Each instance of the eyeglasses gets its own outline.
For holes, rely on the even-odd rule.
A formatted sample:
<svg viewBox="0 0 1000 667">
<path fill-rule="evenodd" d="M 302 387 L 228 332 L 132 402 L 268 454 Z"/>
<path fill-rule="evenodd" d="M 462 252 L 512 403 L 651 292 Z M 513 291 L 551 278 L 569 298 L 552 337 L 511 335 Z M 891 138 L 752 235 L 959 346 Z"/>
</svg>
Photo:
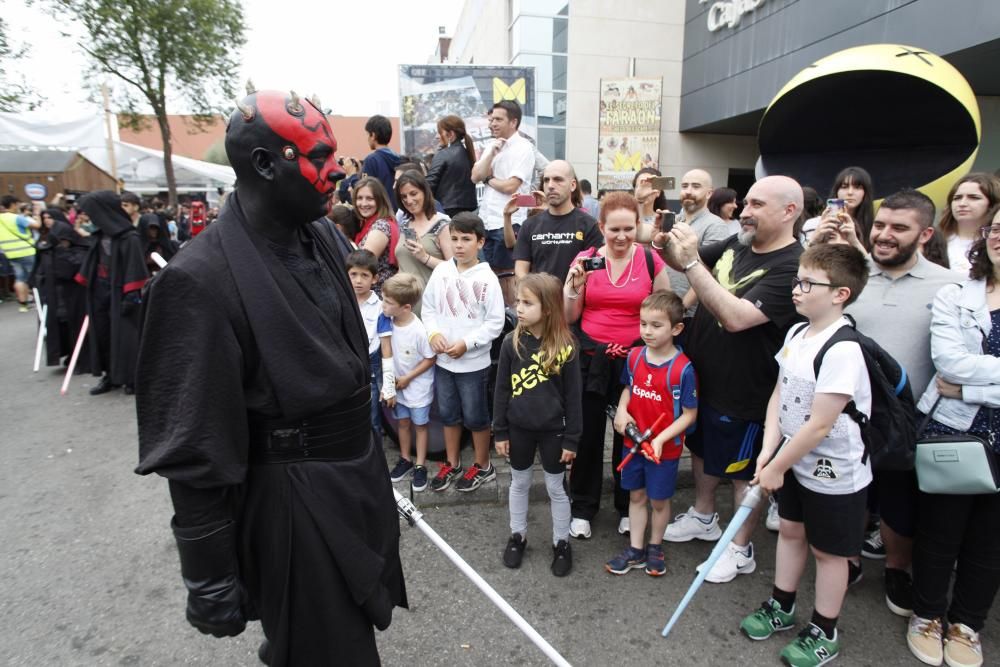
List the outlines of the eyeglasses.
<svg viewBox="0 0 1000 667">
<path fill-rule="evenodd" d="M 980 235 L 983 239 L 1000 239 L 1000 225 L 994 225 L 990 226 L 984 226 L 979 229 Z"/>
<path fill-rule="evenodd" d="M 792 288 L 793 290 L 797 288 L 804 294 L 810 293 L 813 286 L 839 287 L 837 285 L 812 281 L 808 279 L 800 279 L 796 277 L 793 277 L 792 282 Z"/>
</svg>

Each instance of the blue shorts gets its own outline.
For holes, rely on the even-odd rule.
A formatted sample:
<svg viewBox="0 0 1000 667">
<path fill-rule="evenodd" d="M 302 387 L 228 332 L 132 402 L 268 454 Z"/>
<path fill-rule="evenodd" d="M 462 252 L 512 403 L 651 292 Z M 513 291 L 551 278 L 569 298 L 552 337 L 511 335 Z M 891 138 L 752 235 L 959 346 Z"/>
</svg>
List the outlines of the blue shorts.
<svg viewBox="0 0 1000 667">
<path fill-rule="evenodd" d="M 664 460 L 659 464 L 650 461 L 637 452 L 622 471 L 621 476 L 621 488 L 628 491 L 646 488 L 647 497 L 653 500 L 665 500 L 671 498 L 674 493 L 680 459 Z"/>
<path fill-rule="evenodd" d="M 393 410 L 394 417 L 398 420 L 409 419 L 414 425 L 421 426 L 426 425 L 430 419 L 430 413 L 431 405 L 417 408 L 412 408 L 397 402 Z"/>
<path fill-rule="evenodd" d="M 706 474 L 716 477 L 740 480 L 752 480 L 756 467 L 756 459 L 762 448 L 763 432 L 763 424 L 725 415 L 717 411 L 705 402 L 701 402 L 698 409 L 697 424 L 695 431 L 686 436 L 686 443 L 690 452 L 704 460 L 704 470 Z"/>
<path fill-rule="evenodd" d="M 14 272 L 15 282 L 26 283 L 29 281 L 29 277 L 34 267 L 35 259 L 35 255 L 12 259 L 8 258 Z"/>
<path fill-rule="evenodd" d="M 506 247 L 504 240 L 504 229 L 499 229 L 486 231 L 486 237 L 483 249 L 484 257 L 494 271 L 513 270 L 515 264 L 511 250 Z"/>
<path fill-rule="evenodd" d="M 490 427 L 490 419 L 488 405 L 487 385 L 489 374 L 489 366 L 480 370 L 461 373 L 452 372 L 438 365 L 435 369 L 434 385 L 439 417 L 444 426 L 463 425 L 471 431 L 480 431 Z"/>
</svg>

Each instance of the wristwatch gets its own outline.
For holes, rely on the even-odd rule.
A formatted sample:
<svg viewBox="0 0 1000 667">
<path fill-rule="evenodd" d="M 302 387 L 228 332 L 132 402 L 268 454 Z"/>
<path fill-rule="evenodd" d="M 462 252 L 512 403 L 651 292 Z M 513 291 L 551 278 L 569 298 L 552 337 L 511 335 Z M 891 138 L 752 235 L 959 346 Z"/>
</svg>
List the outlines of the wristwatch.
<svg viewBox="0 0 1000 667">
<path fill-rule="evenodd" d="M 495 176 L 491 175 L 487 177 L 483 182 L 484 185 L 489 185 L 490 181 L 494 179 L 494 177 Z"/>
</svg>

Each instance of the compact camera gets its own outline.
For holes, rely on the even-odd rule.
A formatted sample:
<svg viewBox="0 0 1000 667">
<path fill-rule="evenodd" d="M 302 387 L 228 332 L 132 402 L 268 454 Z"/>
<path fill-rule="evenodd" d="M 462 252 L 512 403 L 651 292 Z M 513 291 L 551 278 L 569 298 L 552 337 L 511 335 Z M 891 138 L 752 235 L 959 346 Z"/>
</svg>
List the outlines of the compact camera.
<svg viewBox="0 0 1000 667">
<path fill-rule="evenodd" d="M 588 272 L 604 269 L 606 265 L 606 258 L 603 256 L 596 255 L 592 257 L 581 259 L 583 269 Z"/>
</svg>

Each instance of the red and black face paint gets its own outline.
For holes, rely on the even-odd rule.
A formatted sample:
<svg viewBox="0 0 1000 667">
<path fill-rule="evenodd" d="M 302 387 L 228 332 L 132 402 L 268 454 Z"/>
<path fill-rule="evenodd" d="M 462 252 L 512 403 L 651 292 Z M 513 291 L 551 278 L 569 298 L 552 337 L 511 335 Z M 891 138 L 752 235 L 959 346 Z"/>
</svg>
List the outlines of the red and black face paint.
<svg viewBox="0 0 1000 667">
<path fill-rule="evenodd" d="M 300 99 L 294 92 L 287 96 L 275 91 L 257 91 L 253 100 L 248 100 L 239 106 L 244 121 L 252 123 L 255 115 L 260 114 L 260 119 L 283 144 L 280 149 L 280 159 L 296 162 L 300 173 L 319 193 L 326 195 L 334 189 L 334 181 L 343 173 L 336 161 L 335 154 L 337 143 L 331 128 L 322 111 L 312 101 Z"/>
</svg>

